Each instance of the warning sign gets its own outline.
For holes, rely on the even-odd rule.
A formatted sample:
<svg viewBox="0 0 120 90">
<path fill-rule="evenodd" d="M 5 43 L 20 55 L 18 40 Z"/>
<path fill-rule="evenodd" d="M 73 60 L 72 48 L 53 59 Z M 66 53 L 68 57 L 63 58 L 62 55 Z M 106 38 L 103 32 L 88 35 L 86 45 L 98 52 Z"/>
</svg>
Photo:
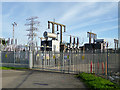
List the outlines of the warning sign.
<svg viewBox="0 0 120 90">
<path fill-rule="evenodd" d="M 37 54 L 37 57 L 39 57 L 39 54 Z"/>
<path fill-rule="evenodd" d="M 69 55 L 67 55 L 67 59 L 69 59 Z"/>
<path fill-rule="evenodd" d="M 83 61 L 85 57 L 85 56 L 83 54 L 82 59 Z"/>
<path fill-rule="evenodd" d="M 53 55 L 53 59 L 55 59 L 55 55 Z"/>
<path fill-rule="evenodd" d="M 46 54 L 46 59 L 49 59 L 49 54 Z"/>
<path fill-rule="evenodd" d="M 7 54 L 5 56 L 7 59 Z"/>
</svg>

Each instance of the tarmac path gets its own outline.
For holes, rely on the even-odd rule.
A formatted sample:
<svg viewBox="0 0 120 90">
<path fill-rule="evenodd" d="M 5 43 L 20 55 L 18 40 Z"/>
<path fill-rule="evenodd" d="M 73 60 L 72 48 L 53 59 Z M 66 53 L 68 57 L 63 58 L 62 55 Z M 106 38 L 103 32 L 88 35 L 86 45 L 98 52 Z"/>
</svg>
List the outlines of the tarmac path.
<svg viewBox="0 0 120 90">
<path fill-rule="evenodd" d="M 2 70 L 2 88 L 86 88 L 84 84 L 78 79 L 73 76 L 75 75 L 70 74 L 56 73 L 58 72 L 54 73 L 56 72 L 49 72 L 34 70 Z"/>
</svg>

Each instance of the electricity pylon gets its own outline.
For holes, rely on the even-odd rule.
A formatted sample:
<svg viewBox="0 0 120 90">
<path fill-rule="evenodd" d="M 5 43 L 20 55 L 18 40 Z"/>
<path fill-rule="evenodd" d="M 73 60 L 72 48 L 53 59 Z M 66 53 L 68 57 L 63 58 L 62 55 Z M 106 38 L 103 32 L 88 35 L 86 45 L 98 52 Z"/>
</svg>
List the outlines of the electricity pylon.
<svg viewBox="0 0 120 90">
<path fill-rule="evenodd" d="M 30 38 L 30 41 L 29 41 L 28 42 L 30 46 L 30 50 L 32 50 L 33 52 L 35 44 L 34 39 L 34 38 L 38 35 L 34 32 L 39 30 L 37 29 L 39 28 L 35 27 L 35 25 L 41 23 L 39 21 L 35 21 L 35 19 L 39 18 L 37 17 L 31 17 L 25 20 L 29 21 L 30 22 L 24 25 L 29 26 L 31 27 L 25 31 L 29 31 L 28 35 L 27 33 L 28 39 L 28 41 Z"/>
</svg>

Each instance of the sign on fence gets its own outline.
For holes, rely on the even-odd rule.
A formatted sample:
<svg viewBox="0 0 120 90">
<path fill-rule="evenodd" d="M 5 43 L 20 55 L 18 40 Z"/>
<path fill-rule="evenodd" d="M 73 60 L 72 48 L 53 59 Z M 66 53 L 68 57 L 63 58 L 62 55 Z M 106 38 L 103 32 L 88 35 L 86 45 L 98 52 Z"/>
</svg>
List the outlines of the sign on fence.
<svg viewBox="0 0 120 90">
<path fill-rule="evenodd" d="M 84 54 L 82 57 L 82 60 L 86 59 L 85 58 Z"/>
<path fill-rule="evenodd" d="M 69 59 L 69 55 L 67 55 L 67 59 Z"/>
<path fill-rule="evenodd" d="M 39 57 L 39 54 L 37 54 L 37 57 Z"/>
<path fill-rule="evenodd" d="M 5 54 L 6 59 L 7 58 L 7 54 Z"/>
<path fill-rule="evenodd" d="M 55 59 L 55 55 L 53 55 L 53 59 Z"/>
<path fill-rule="evenodd" d="M 46 59 L 49 59 L 49 54 L 46 54 Z"/>
<path fill-rule="evenodd" d="M 64 59 L 69 59 L 69 55 L 64 55 Z"/>
</svg>

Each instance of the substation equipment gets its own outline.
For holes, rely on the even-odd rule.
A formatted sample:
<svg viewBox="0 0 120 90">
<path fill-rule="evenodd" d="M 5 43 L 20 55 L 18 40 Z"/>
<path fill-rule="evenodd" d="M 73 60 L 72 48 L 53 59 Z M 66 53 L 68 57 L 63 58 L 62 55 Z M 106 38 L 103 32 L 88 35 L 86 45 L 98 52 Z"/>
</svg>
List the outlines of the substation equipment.
<svg viewBox="0 0 120 90">
<path fill-rule="evenodd" d="M 41 50 L 43 51 L 44 50 L 51 51 L 55 51 L 60 52 L 58 51 L 63 52 L 64 52 L 72 50 L 78 50 L 79 48 L 79 38 L 77 37 L 77 43 L 75 43 L 75 39 L 76 37 L 73 37 L 73 44 L 72 41 L 72 37 L 70 34 L 70 42 L 68 43 L 63 43 L 63 39 L 62 34 L 64 32 L 66 32 L 66 26 L 65 25 L 50 21 L 48 21 L 48 29 L 50 29 L 50 24 L 52 24 L 52 33 L 45 31 L 43 35 L 45 40 L 41 40 Z M 57 32 L 55 30 L 55 26 L 57 26 L 57 31 L 60 31 L 60 42 L 57 37 L 58 37 L 58 34 L 54 33 Z M 51 40 L 48 39 L 51 38 Z"/>
<path fill-rule="evenodd" d="M 87 34 L 89 38 L 89 43 L 84 44 L 85 51 L 94 50 L 99 50 L 97 49 L 104 51 L 106 47 L 106 43 L 104 39 L 97 39 L 97 34 L 91 32 L 87 32 Z M 91 38 L 93 38 L 93 43 L 91 43 Z"/>
<path fill-rule="evenodd" d="M 58 36 L 54 33 L 52 33 L 45 31 L 43 34 L 45 40 L 41 40 L 41 49 L 42 51 L 46 50 L 47 51 L 52 51 L 59 52 L 60 48 L 60 42 L 56 39 L 57 37 Z M 51 38 L 51 40 L 48 39 Z"/>
<path fill-rule="evenodd" d="M 65 33 L 66 31 L 66 27 L 65 25 L 50 21 L 48 21 L 48 29 L 50 29 L 50 24 L 52 24 L 52 33 L 50 32 L 45 31 L 43 35 L 45 40 L 42 40 L 41 38 L 41 48 L 42 52 L 44 50 L 48 51 L 63 52 L 76 51 L 78 52 L 82 50 L 83 51 L 96 50 L 100 49 L 98 50 L 105 50 L 106 46 L 106 43 L 104 39 L 97 39 L 97 34 L 91 32 L 87 32 L 87 34 L 89 38 L 89 43 L 84 44 L 84 46 L 80 47 L 79 44 L 79 38 L 74 36 L 68 35 L 70 36 L 70 40 L 69 43 L 63 43 L 62 32 L 63 34 L 63 28 Z M 60 42 L 57 37 L 58 37 L 58 34 L 56 34 L 55 27 L 56 25 L 57 27 L 57 31 L 60 31 Z M 91 42 L 91 38 L 93 38 L 93 43 Z M 51 40 L 48 39 L 51 38 Z M 76 41 L 77 38 L 77 43 Z M 60 26 L 60 30 L 59 28 Z M 73 36 L 73 40 L 72 39 Z M 71 42 L 73 41 L 73 43 Z"/>
<path fill-rule="evenodd" d="M 118 48 L 118 40 L 116 39 L 114 39 L 115 49 L 116 51 Z"/>
<path fill-rule="evenodd" d="M 46 50 L 55 51 L 64 51 L 65 49 L 65 44 L 62 43 L 62 37 L 63 29 L 64 27 L 64 31 L 65 33 L 66 26 L 65 25 L 50 21 L 48 21 L 48 29 L 50 29 L 50 24 L 52 24 L 52 33 L 48 32 L 44 32 L 44 36 L 45 40 L 43 41 L 41 41 L 41 46 L 47 46 L 43 48 L 40 49 L 43 50 L 46 48 Z M 59 26 L 60 28 L 60 42 L 57 38 L 57 34 L 55 34 L 55 24 L 57 27 L 57 31 L 59 31 Z M 48 38 L 52 38 L 52 40 L 48 40 Z M 49 48 L 49 49 L 48 50 L 48 48 Z"/>
<path fill-rule="evenodd" d="M 70 51 L 74 51 L 72 52 L 76 51 L 80 51 L 79 44 L 79 38 L 74 36 L 68 35 L 70 36 L 70 40 L 68 44 L 67 42 L 66 52 Z M 73 44 L 72 41 L 72 36 L 73 38 Z M 76 41 L 76 37 L 77 39 L 77 44 Z"/>
</svg>

